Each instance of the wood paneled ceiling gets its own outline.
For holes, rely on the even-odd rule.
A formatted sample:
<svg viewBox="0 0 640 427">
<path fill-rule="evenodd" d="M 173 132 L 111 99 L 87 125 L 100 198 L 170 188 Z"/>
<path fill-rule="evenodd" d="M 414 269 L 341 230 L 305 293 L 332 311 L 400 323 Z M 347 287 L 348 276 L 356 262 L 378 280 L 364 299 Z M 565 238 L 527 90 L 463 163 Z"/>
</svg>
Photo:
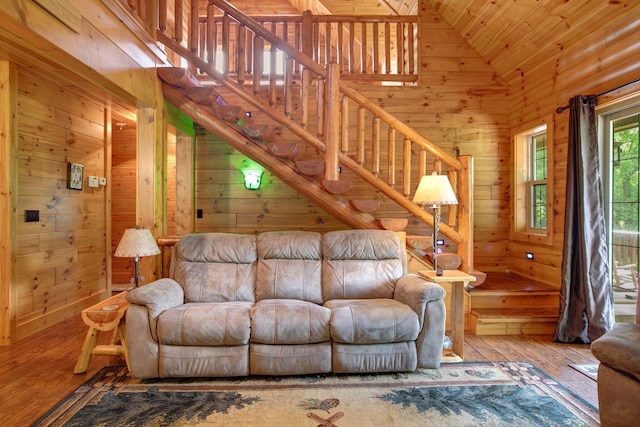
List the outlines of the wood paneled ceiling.
<svg viewBox="0 0 640 427">
<path fill-rule="evenodd" d="M 417 7 L 427 7 L 436 12 L 460 34 L 505 81 L 512 83 L 516 81 L 524 74 L 534 71 L 539 64 L 557 56 L 604 25 L 615 29 L 619 28 L 621 33 L 640 30 L 640 1 L 634 0 L 411 0 L 231 0 L 239 8 L 247 13 L 264 14 L 273 12 L 286 13 L 308 9 L 315 13 L 349 15 L 360 15 L 417 14 Z"/>
</svg>

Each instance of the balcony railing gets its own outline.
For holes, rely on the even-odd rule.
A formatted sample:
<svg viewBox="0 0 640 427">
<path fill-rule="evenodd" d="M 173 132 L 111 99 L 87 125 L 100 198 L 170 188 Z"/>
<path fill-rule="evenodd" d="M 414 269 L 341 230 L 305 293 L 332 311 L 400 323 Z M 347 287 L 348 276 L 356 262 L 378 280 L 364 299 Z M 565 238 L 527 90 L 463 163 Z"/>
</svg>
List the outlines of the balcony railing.
<svg viewBox="0 0 640 427">
<path fill-rule="evenodd" d="M 339 63 L 342 79 L 371 84 L 379 82 L 411 83 L 417 80 L 417 69 L 419 62 L 417 43 L 417 16 L 359 16 L 313 15 L 308 10 L 301 15 L 252 16 L 252 19 L 274 34 L 288 42 L 294 48 L 315 60 L 320 65 Z M 158 28 L 188 49 L 215 66 L 223 73 L 239 74 L 239 80 L 250 79 L 254 73 L 260 73 L 259 78 L 269 73 L 270 65 L 283 67 L 282 57 L 269 58 L 270 44 L 260 45 L 260 39 L 255 39 L 251 32 L 211 3 L 201 9 L 197 0 L 117 0 L 127 10 L 154 36 L 154 28 Z M 300 71 L 300 65 L 294 62 L 294 75 Z M 229 63 L 229 58 L 235 58 L 236 62 Z"/>
<path fill-rule="evenodd" d="M 621 265 L 636 264 L 637 266 L 638 261 L 640 242 L 640 233 L 634 231 L 618 230 L 612 230 L 611 246 L 612 256 L 613 260 L 617 261 Z"/>
</svg>

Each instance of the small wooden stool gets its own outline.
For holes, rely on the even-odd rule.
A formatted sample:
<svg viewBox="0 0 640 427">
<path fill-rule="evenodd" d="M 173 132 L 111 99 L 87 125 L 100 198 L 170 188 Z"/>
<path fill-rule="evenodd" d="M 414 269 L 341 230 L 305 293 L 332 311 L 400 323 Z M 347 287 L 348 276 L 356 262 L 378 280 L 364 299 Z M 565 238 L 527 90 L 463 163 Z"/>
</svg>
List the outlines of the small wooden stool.
<svg viewBox="0 0 640 427">
<path fill-rule="evenodd" d="M 129 366 L 128 353 L 126 347 L 124 325 L 125 313 L 129 303 L 125 298 L 127 292 L 125 291 L 111 297 L 82 311 L 82 317 L 85 324 L 90 327 L 83 344 L 79 359 L 74 369 L 74 373 L 82 373 L 86 371 L 90 362 L 92 355 L 101 355 L 118 356 L 124 354 L 127 367 Z M 98 335 L 99 331 L 113 331 L 112 339 L 109 345 L 96 345 Z"/>
</svg>

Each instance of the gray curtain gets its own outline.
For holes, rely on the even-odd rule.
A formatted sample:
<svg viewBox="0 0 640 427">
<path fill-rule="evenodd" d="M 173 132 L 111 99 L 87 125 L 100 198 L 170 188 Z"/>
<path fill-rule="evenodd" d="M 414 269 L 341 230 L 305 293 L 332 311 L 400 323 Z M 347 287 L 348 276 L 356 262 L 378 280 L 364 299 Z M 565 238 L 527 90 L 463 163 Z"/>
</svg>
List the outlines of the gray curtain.
<svg viewBox="0 0 640 427">
<path fill-rule="evenodd" d="M 560 295 L 560 315 L 558 324 L 553 340 L 557 342 L 578 343 L 590 343 L 612 328 L 613 324 L 613 309 L 611 303 L 611 289 L 603 192 L 599 164 L 595 111 L 595 99 L 577 95 L 569 101 L 570 113 L 566 189 L 565 225 L 564 245 L 562 265 L 562 285 Z"/>
</svg>

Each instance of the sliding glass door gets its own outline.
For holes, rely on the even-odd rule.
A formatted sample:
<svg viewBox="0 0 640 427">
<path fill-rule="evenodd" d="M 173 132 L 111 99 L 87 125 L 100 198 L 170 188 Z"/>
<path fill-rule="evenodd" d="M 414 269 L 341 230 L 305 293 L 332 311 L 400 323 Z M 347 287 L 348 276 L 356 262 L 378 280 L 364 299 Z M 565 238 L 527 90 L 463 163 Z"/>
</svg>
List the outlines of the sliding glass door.
<svg viewBox="0 0 640 427">
<path fill-rule="evenodd" d="M 635 105 L 601 116 L 603 146 L 609 149 L 605 150 L 606 192 L 608 199 L 609 236 L 610 258 L 612 274 L 614 309 L 617 321 L 629 321 L 634 319 L 638 284 L 638 271 L 640 256 L 640 105 Z"/>
</svg>

